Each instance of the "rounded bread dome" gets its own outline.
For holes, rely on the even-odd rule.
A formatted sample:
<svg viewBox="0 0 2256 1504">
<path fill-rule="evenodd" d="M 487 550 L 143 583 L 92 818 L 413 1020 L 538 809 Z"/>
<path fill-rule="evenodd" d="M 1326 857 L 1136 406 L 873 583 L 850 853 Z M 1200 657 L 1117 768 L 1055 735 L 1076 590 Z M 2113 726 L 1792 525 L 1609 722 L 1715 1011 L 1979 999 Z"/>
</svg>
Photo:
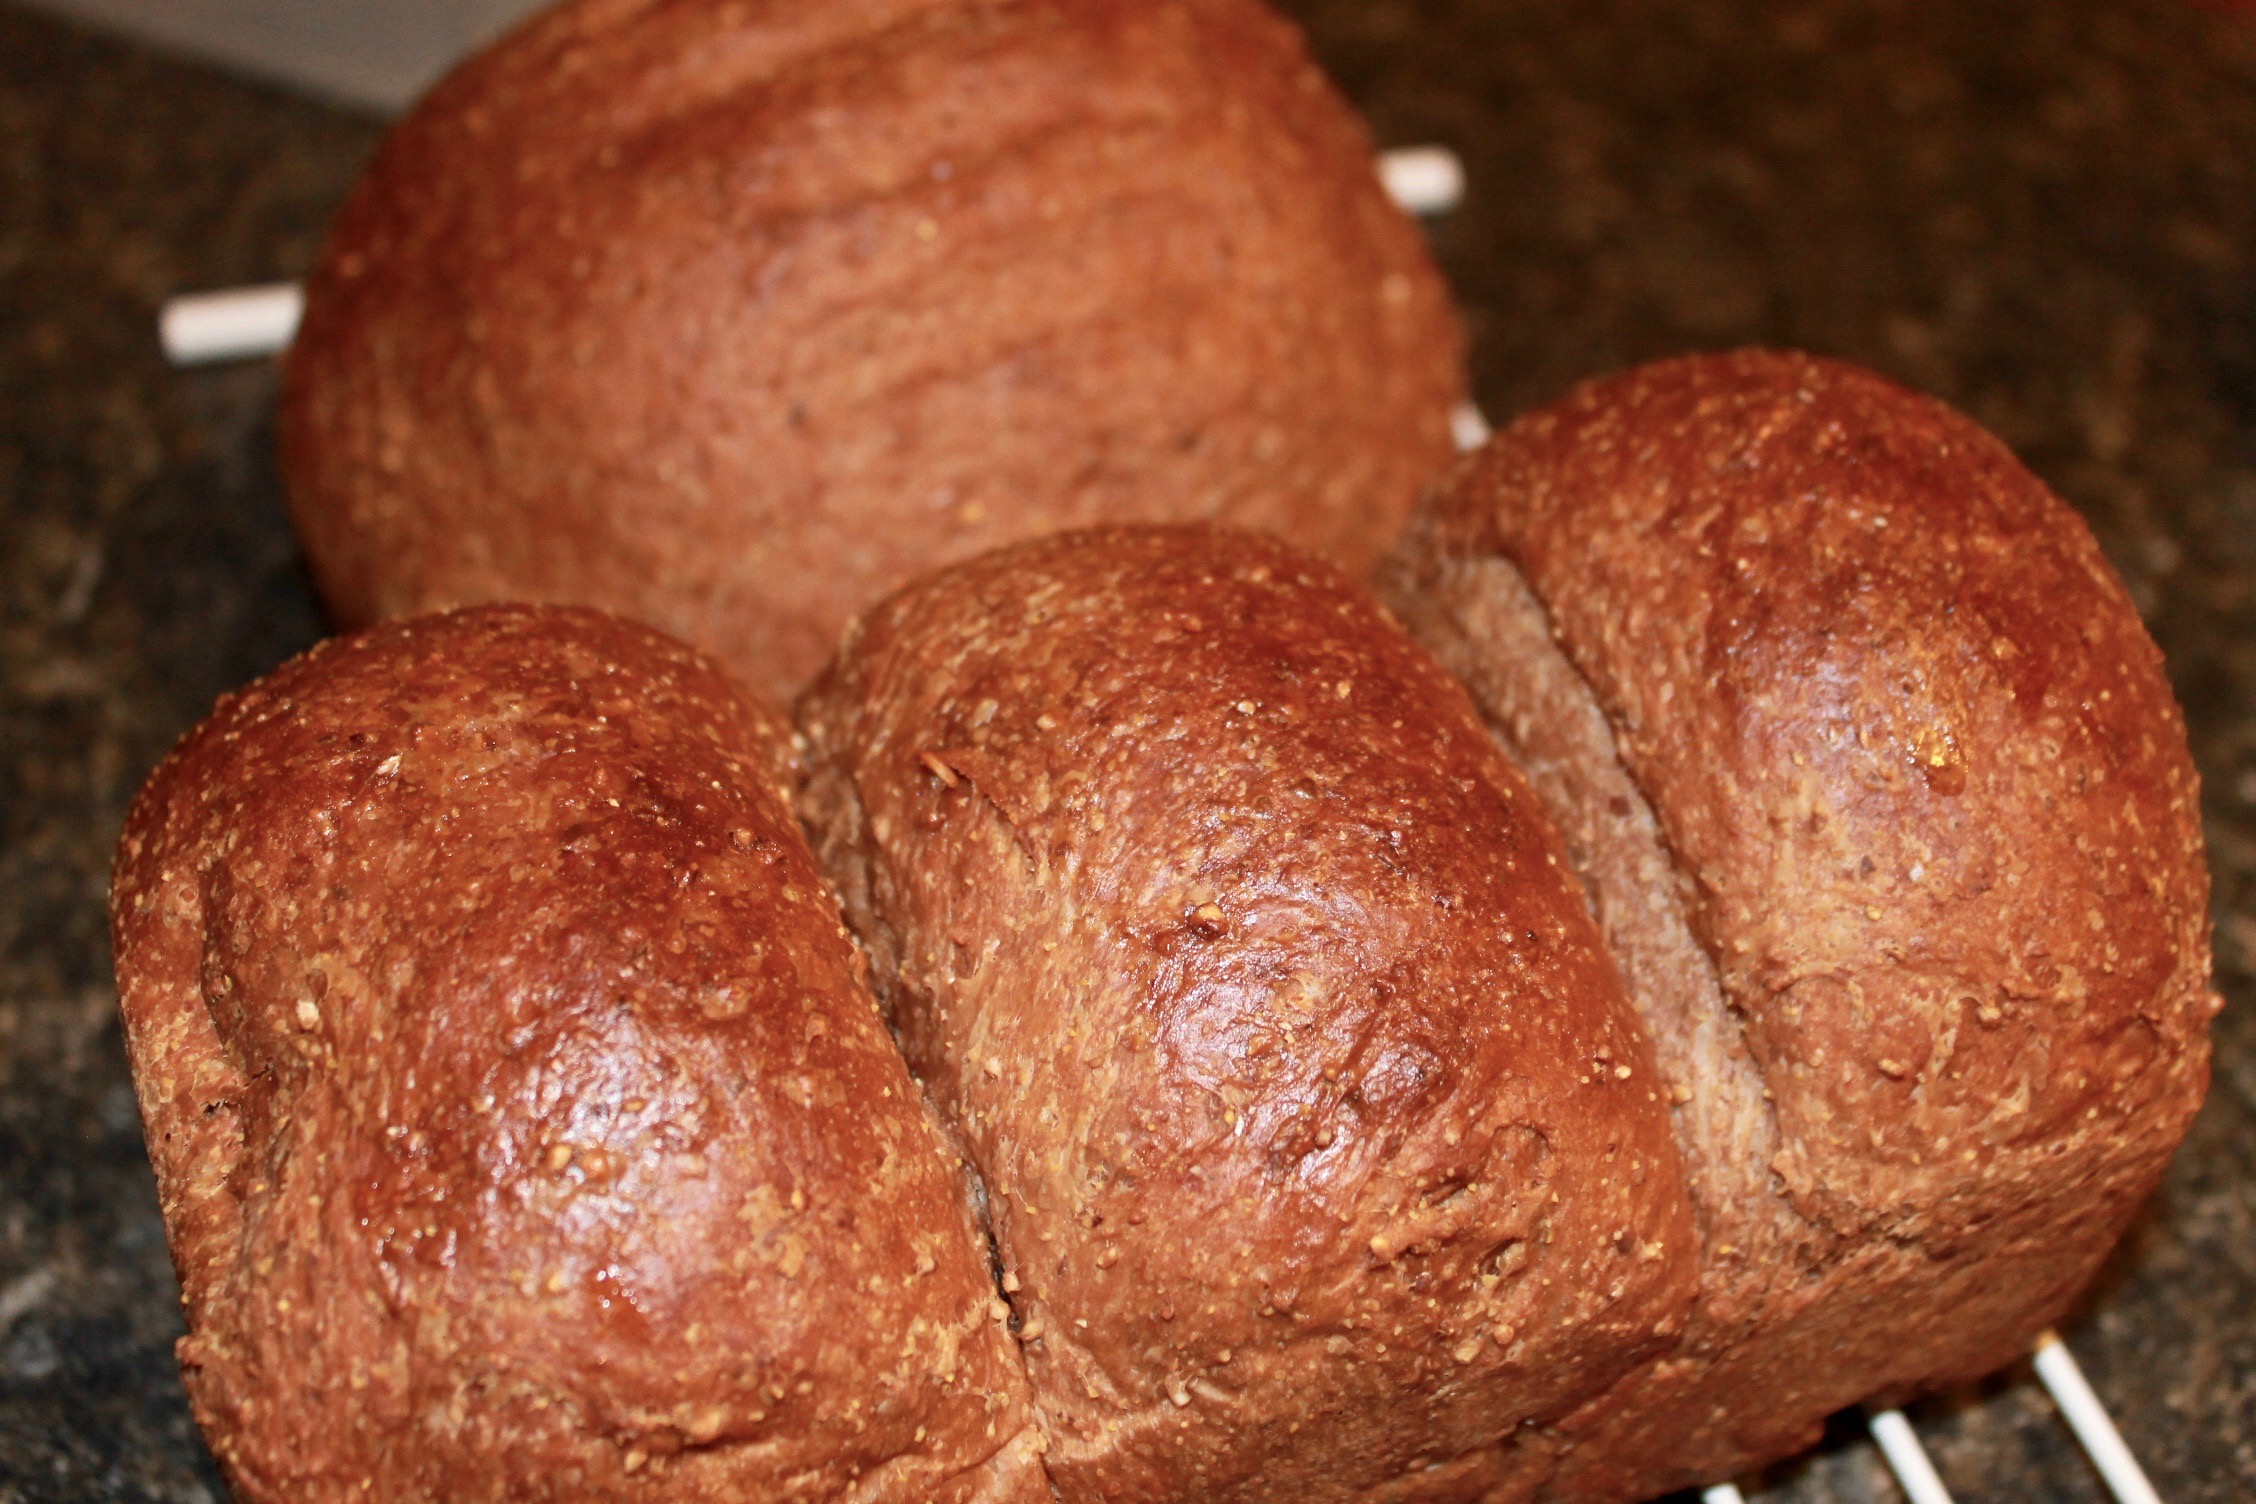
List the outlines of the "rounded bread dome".
<svg viewBox="0 0 2256 1504">
<path fill-rule="evenodd" d="M 295 519 L 322 590 L 345 626 L 430 606 L 512 597 L 595 604 L 646 620 L 708 649 L 764 691 L 788 694 L 815 671 L 850 614 L 921 569 L 1023 536 L 1099 521 L 1206 518 L 1279 533 L 1359 570 L 1376 561 L 1425 482 L 1449 462 L 1448 413 L 1462 391 L 1461 332 L 1417 228 L 1383 196 L 1365 132 L 1285 22 L 1255 0 L 789 0 L 746 7 L 659 0 L 575 0 L 539 15 L 445 79 L 393 132 L 333 229 L 288 366 L 280 435 Z"/>
</svg>

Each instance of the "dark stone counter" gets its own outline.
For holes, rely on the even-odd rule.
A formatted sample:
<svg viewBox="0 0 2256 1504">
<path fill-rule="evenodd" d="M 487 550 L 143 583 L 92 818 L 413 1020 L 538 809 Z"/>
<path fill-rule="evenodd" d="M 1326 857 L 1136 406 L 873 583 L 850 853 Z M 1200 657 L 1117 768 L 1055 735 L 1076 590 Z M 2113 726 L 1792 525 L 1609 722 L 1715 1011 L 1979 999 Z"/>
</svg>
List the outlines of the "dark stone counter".
<svg viewBox="0 0 2256 1504">
<path fill-rule="evenodd" d="M 1753 342 L 1792 344 L 1861 361 L 1958 404 L 1992 427 L 2089 517 L 2165 650 L 2205 778 L 2224 1013 L 2213 1096 L 2162 1193 L 2067 1334 L 2167 1500 L 2180 1504 L 2256 1497 L 2256 15 L 2172 0 L 1301 0 L 1319 49 L 1388 143 L 1449 142 L 1471 171 L 1467 205 L 1432 228 L 1473 323 L 1478 393 L 1496 417 L 1549 398 L 1577 377 L 1664 353 Z M 369 123 L 0 7 L 0 1286 L 0 1502 L 224 1499 L 189 1419 L 169 1350 L 179 1319 L 114 1015 L 103 912 L 109 848 L 139 780 L 214 697 L 314 640 L 322 629 L 284 521 L 270 455 L 273 371 L 263 364 L 173 373 L 156 352 L 154 312 L 170 292 L 298 275 L 378 130 Z M 2024 1372 L 1920 1407 L 1913 1415 L 1962 1501 L 2098 1500 L 2100 1488 Z M 1847 1423 L 1828 1450 L 1769 1479 L 1773 1499 L 1869 1501 L 1895 1494 Z"/>
</svg>

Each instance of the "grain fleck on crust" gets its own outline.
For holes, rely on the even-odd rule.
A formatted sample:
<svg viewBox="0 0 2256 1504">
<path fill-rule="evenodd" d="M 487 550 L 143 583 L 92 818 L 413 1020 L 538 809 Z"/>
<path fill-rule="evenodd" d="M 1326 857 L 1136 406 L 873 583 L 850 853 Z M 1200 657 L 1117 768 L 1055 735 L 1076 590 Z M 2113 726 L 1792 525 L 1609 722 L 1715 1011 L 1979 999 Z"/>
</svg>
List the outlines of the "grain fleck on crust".
<svg viewBox="0 0 2256 1504">
<path fill-rule="evenodd" d="M 1060 1493 L 1068 1500 L 1498 1500 L 1523 1498 L 1551 1466 L 1549 1429 L 1684 1322 L 1693 1231 L 1654 1064 L 1548 822 L 1458 689 L 1355 584 L 1298 550 L 1249 535 L 1185 527 L 1073 533 L 985 555 L 913 586 L 871 612 L 800 707 L 812 774 L 802 804 L 912 1064 L 981 1173 Z"/>
<path fill-rule="evenodd" d="M 128 1042 L 189 1325 L 179 1350 L 198 1418 L 242 1499 L 266 1504 L 390 1500 L 1046 1500 L 1018 1356 L 989 1312 L 993 1291 L 962 1179 L 887 1034 L 786 799 L 787 731 L 687 648 L 595 611 L 494 607 L 407 621 L 325 644 L 223 703 L 158 769 L 134 810 L 118 856 L 112 916 Z"/>
</svg>

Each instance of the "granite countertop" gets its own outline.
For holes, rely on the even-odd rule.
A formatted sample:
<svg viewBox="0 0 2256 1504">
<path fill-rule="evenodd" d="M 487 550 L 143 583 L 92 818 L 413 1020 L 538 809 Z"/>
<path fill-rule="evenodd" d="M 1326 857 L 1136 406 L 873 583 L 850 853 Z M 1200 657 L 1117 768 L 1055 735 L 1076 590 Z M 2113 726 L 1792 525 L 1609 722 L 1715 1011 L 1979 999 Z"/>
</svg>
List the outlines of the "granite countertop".
<svg viewBox="0 0 2256 1504">
<path fill-rule="evenodd" d="M 2177 0 L 1298 0 L 1319 51 L 1389 144 L 1448 142 L 1470 169 L 1467 203 L 1431 230 L 1472 322 L 1477 393 L 1495 417 L 1547 400 L 1577 377 L 1665 353 L 1753 342 L 1791 344 L 1864 362 L 1960 405 L 1995 430 L 2089 518 L 2165 651 L 2205 781 L 2223 1013 L 2211 1097 L 2167 1183 L 2066 1334 L 2171 1504 L 2256 1496 L 2256 13 Z M 154 344 L 155 308 L 172 291 L 296 276 L 379 131 L 377 124 L 0 6 L 0 958 L 0 1501 L 223 1500 L 227 1492 L 194 1434 L 170 1352 L 180 1319 L 116 1023 L 103 913 L 109 853 L 128 801 L 151 765 L 218 695 L 315 640 L 323 628 L 287 528 L 270 454 L 274 372 L 265 362 L 174 373 Z M 1916 1408 L 1914 1418 L 1962 1501 L 2099 1500 L 2100 1488 L 2024 1371 Z M 1824 1451 L 1765 1480 L 1776 1500 L 1890 1500 L 1894 1487 L 1847 1423 Z"/>
</svg>

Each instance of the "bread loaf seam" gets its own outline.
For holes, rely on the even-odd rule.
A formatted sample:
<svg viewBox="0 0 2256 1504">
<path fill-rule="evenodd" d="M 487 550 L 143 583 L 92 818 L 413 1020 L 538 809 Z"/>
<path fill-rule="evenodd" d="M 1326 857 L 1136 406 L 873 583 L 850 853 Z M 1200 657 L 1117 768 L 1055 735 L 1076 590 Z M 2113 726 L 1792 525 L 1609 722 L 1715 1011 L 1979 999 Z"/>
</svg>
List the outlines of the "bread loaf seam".
<svg viewBox="0 0 2256 1504">
<path fill-rule="evenodd" d="M 1595 690 L 1558 644 L 1543 606 L 1508 557 L 1449 560 L 1409 536 L 1381 587 L 1391 606 L 1420 640 L 1470 691 L 1484 722 L 1530 779 L 1565 835 L 1586 897 L 1649 1033 L 1662 1048 L 1679 1141 L 1685 1148 L 1696 1222 L 1710 1250 L 1744 1221 L 1727 1210 L 1750 1197 L 1807 1224 L 1784 1197 L 1768 1158 L 1779 1142 L 1776 1118 L 1744 1039 L 1744 1020 L 1724 994 L 1709 945 L 1698 936 L 1682 867 L 1642 786 L 1620 756 L 1611 722 Z M 1698 1011 L 1690 1026 L 1650 1006 L 1656 994 L 1688 996 L 1654 978 L 1688 979 Z M 1736 1153 L 1717 1153 L 1731 1137 L 1711 1124 L 1719 1105 L 1743 1125 L 1752 1116 L 1762 1127 L 1750 1137 L 1742 1130 Z M 1697 1072 L 1698 1084 L 1684 1077 L 1702 1039 L 1736 1070 Z M 1734 1171 L 1740 1180 L 1732 1193 L 1720 1193 L 1710 1182 Z M 1497 669 L 1514 664 L 1524 677 L 1516 684 Z M 1444 583 L 1451 573 L 1480 576 L 1478 582 Z M 1660 929 L 1655 939 L 1627 935 L 1632 928 Z M 1636 881 L 1658 867 L 1659 881 Z M 1419 560 L 1413 578 L 1402 559 Z"/>
</svg>

